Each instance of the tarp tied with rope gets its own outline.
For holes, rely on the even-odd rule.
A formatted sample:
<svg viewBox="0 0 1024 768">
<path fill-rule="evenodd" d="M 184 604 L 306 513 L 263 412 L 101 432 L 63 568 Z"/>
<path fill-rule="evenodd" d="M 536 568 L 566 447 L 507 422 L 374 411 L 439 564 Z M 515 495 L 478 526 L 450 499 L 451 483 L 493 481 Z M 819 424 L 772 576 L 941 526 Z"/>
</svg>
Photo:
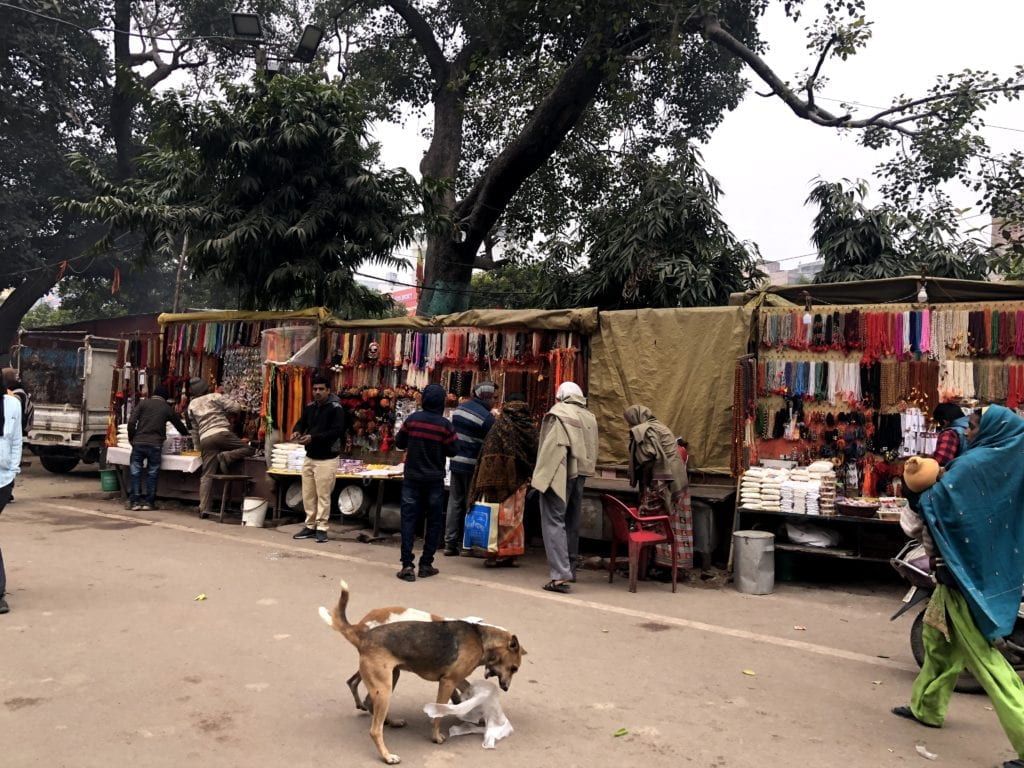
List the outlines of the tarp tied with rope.
<svg viewBox="0 0 1024 768">
<path fill-rule="evenodd" d="M 771 286 L 765 290 L 731 294 L 730 305 L 777 306 L 803 306 L 806 293 L 814 304 L 827 304 L 846 305 L 915 302 L 922 284 L 926 290 L 929 304 L 1024 300 L 1024 282 L 1016 281 L 993 282 L 919 276 L 907 276 L 888 279 L 800 285 Z"/>
</svg>

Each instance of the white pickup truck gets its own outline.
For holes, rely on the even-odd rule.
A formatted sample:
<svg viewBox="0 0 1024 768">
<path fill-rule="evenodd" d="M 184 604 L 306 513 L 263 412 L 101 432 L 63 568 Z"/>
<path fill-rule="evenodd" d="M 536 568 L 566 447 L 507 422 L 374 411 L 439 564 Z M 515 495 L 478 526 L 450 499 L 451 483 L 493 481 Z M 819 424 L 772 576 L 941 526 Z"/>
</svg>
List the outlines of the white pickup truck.
<svg viewBox="0 0 1024 768">
<path fill-rule="evenodd" d="M 27 447 L 38 456 L 43 467 L 54 473 L 69 473 L 79 462 L 104 464 L 105 448 L 114 372 L 124 340 L 93 336 L 79 331 L 23 331 L 14 350 L 14 360 L 23 384 L 33 398 L 34 412 L 26 437 Z"/>
</svg>

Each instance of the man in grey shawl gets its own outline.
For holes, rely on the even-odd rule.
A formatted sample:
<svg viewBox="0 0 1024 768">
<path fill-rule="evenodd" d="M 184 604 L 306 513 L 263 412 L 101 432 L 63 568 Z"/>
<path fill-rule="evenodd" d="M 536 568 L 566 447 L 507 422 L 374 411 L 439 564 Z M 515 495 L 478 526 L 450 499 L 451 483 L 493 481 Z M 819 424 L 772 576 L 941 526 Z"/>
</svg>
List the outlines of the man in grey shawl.
<svg viewBox="0 0 1024 768">
<path fill-rule="evenodd" d="M 564 382 L 557 390 L 555 404 L 544 417 L 541 428 L 537 459 L 531 485 L 541 493 L 540 502 L 543 541 L 550 570 L 550 581 L 543 586 L 545 590 L 563 593 L 570 592 L 569 582 L 575 582 L 575 566 L 578 553 L 579 529 L 582 495 L 586 478 L 594 475 L 597 456 L 597 420 L 587 409 L 582 390 L 574 382 Z"/>
</svg>

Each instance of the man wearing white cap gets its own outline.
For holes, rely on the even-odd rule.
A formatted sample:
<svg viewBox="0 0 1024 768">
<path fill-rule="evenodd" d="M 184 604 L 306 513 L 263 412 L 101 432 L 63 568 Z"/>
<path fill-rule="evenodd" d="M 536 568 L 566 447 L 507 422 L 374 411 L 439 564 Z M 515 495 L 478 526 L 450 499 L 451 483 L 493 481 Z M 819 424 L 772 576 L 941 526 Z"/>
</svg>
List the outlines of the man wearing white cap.
<svg viewBox="0 0 1024 768">
<path fill-rule="evenodd" d="M 575 581 L 575 565 L 578 554 L 579 529 L 582 495 L 586 478 L 594 475 L 596 465 L 598 432 L 596 418 L 588 411 L 582 390 L 574 382 L 565 382 L 557 390 L 556 403 L 546 414 L 542 423 L 537 460 L 532 479 L 532 487 L 541 492 L 540 502 L 542 533 L 550 571 L 550 581 L 543 586 L 545 590 L 566 593 L 570 591 L 569 583 Z"/>
<path fill-rule="evenodd" d="M 495 418 L 491 412 L 496 393 L 496 384 L 485 380 L 474 387 L 474 398 L 459 406 L 453 413 L 452 422 L 457 434 L 456 454 L 450 459 L 451 474 L 448 505 L 446 513 L 444 555 L 453 556 L 459 555 L 463 521 L 470 501 L 468 493 L 484 439 L 495 422 Z"/>
</svg>

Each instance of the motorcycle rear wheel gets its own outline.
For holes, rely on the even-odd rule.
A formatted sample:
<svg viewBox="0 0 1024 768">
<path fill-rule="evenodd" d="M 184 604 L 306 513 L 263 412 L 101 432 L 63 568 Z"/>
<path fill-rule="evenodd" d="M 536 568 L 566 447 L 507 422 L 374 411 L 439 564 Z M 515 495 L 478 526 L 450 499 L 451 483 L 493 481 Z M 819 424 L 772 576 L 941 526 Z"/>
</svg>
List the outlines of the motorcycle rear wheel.
<svg viewBox="0 0 1024 768">
<path fill-rule="evenodd" d="M 915 660 L 919 667 L 923 666 L 925 655 L 923 636 L 925 609 L 916 616 L 911 629 L 911 649 Z M 985 692 L 979 682 L 965 669 L 959 676 L 955 691 L 962 693 L 977 694 Z"/>
</svg>

